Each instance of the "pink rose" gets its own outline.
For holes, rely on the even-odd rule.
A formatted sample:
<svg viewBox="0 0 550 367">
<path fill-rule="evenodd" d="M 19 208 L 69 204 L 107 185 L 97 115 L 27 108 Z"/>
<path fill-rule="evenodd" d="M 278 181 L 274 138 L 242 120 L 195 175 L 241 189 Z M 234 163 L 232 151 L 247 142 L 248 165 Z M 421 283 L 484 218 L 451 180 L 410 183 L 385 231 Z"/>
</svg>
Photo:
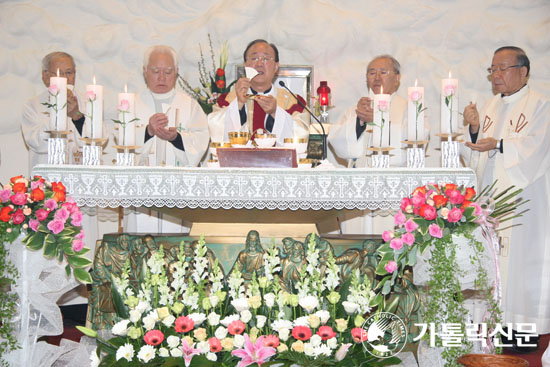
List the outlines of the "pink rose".
<svg viewBox="0 0 550 367">
<path fill-rule="evenodd" d="M 2 203 L 4 203 L 8 201 L 10 197 L 11 193 L 11 190 L 3 189 L 5 190 L 0 190 L 0 199 Z"/>
<path fill-rule="evenodd" d="M 22 223 L 25 219 L 25 217 L 23 212 L 21 209 L 17 209 L 13 215 L 12 220 L 13 220 L 13 224 L 15 224 L 17 225 Z"/>
<path fill-rule="evenodd" d="M 395 250 L 399 250 L 403 247 L 403 243 L 402 239 L 398 238 L 393 238 L 390 243 L 390 247 Z"/>
<path fill-rule="evenodd" d="M 415 241 L 415 236 L 410 233 L 404 233 L 402 237 L 402 241 L 409 246 L 411 246 L 413 245 Z"/>
<path fill-rule="evenodd" d="M 66 222 L 69 217 L 69 211 L 64 208 L 60 208 L 55 212 L 54 217 L 56 219 L 61 220 L 64 222 Z"/>
<path fill-rule="evenodd" d="M 436 224 L 432 224 L 428 227 L 429 233 L 432 237 L 437 238 L 442 238 L 442 231 L 440 227 Z"/>
<path fill-rule="evenodd" d="M 59 92 L 59 87 L 55 84 L 49 86 L 48 90 L 51 95 L 56 96 Z"/>
<path fill-rule="evenodd" d="M 414 207 L 418 208 L 425 204 L 426 199 L 425 194 L 424 194 L 420 192 L 418 193 L 412 197 L 411 201 L 414 206 Z"/>
<path fill-rule="evenodd" d="M 393 237 L 394 239 L 394 233 L 390 231 L 386 230 L 387 231 L 384 231 L 382 235 L 383 239 L 385 242 L 389 242 Z"/>
<path fill-rule="evenodd" d="M 396 226 L 401 226 L 405 223 L 406 219 L 406 217 L 402 211 L 398 211 L 394 218 L 394 222 Z"/>
<path fill-rule="evenodd" d="M 405 224 L 405 228 L 408 233 L 412 232 L 418 228 L 418 225 L 411 219 L 409 219 Z"/>
<path fill-rule="evenodd" d="M 84 231 L 82 228 L 81 230 L 77 235 L 76 234 L 74 238 L 78 240 L 83 240 L 85 236 Z"/>
<path fill-rule="evenodd" d="M 128 100 L 124 99 L 123 98 L 120 102 L 119 107 L 118 105 L 118 110 L 122 112 L 128 112 L 130 107 L 130 104 Z"/>
<path fill-rule="evenodd" d="M 455 189 L 456 190 L 447 190 L 446 194 L 449 198 L 449 201 L 454 205 L 462 204 L 464 202 L 465 198 L 459 191 Z"/>
<path fill-rule="evenodd" d="M 435 207 L 431 206 L 427 204 L 423 204 L 419 211 L 419 215 L 423 217 L 427 220 L 432 220 L 436 219 L 437 215 L 437 211 L 436 211 Z"/>
<path fill-rule="evenodd" d="M 38 188 L 43 189 L 44 187 L 44 183 L 40 181 L 32 181 L 31 184 L 31 190 L 37 189 Z"/>
<path fill-rule="evenodd" d="M 76 239 L 76 240 L 73 241 L 72 247 L 75 252 L 79 252 L 84 246 L 84 242 L 81 240 Z"/>
<path fill-rule="evenodd" d="M 470 207 L 471 206 L 475 208 L 474 213 L 475 216 L 480 216 L 482 213 L 482 209 L 480 205 L 476 203 L 470 203 Z"/>
<path fill-rule="evenodd" d="M 456 85 L 450 84 L 448 84 L 444 86 L 444 93 L 446 97 L 450 96 L 455 94 L 456 89 Z"/>
<path fill-rule="evenodd" d="M 460 221 L 463 215 L 461 209 L 457 208 L 452 208 L 454 209 L 451 209 L 448 215 L 448 221 L 452 223 Z"/>
<path fill-rule="evenodd" d="M 38 209 L 35 213 L 38 220 L 41 221 L 45 220 L 48 216 L 49 215 L 49 211 L 45 209 L 41 208 L 42 209 Z"/>
<path fill-rule="evenodd" d="M 11 202 L 15 205 L 23 205 L 27 202 L 27 198 L 26 194 L 19 192 L 11 196 Z"/>
<path fill-rule="evenodd" d="M 45 207 L 51 211 L 52 211 L 58 208 L 58 205 L 56 200 L 52 199 L 47 199 L 44 204 Z"/>
<path fill-rule="evenodd" d="M 396 262 L 391 260 L 385 265 L 385 269 L 388 273 L 392 273 L 397 270 L 398 267 Z"/>
<path fill-rule="evenodd" d="M 388 101 L 384 100 L 379 100 L 378 103 L 378 110 L 382 112 L 386 112 L 388 109 Z"/>
<path fill-rule="evenodd" d="M 76 210 L 77 210 L 76 204 L 72 202 L 66 202 L 62 204 L 61 207 L 65 209 L 71 214 Z"/>
<path fill-rule="evenodd" d="M 72 213 L 70 217 L 71 217 L 72 221 L 71 220 L 72 225 L 77 226 L 81 226 L 83 217 L 81 212 L 79 211 L 77 212 Z"/>
<path fill-rule="evenodd" d="M 406 213 L 412 213 L 412 204 L 410 199 L 408 198 L 403 198 L 400 205 L 401 210 Z"/>
<path fill-rule="evenodd" d="M 38 230 L 38 227 L 40 223 L 38 220 L 34 219 L 30 219 L 29 222 L 29 227 L 35 232 L 39 231 Z"/>
<path fill-rule="evenodd" d="M 93 91 L 87 91 L 85 95 L 86 99 L 92 101 L 94 101 L 96 98 L 96 93 Z"/>
<path fill-rule="evenodd" d="M 47 228 L 55 234 L 59 234 L 65 228 L 65 224 L 64 221 L 58 219 L 54 219 L 47 224 Z"/>
<path fill-rule="evenodd" d="M 409 94 L 409 98 L 412 102 L 416 102 L 419 101 L 422 97 L 422 93 L 418 90 L 414 90 Z"/>
</svg>

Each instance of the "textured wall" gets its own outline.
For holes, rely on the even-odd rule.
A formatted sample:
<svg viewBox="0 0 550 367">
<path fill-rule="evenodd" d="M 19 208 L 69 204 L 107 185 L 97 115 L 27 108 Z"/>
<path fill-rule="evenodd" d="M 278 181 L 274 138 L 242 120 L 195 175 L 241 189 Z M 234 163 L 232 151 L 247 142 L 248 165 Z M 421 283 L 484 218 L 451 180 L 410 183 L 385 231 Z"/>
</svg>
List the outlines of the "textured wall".
<svg viewBox="0 0 550 367">
<path fill-rule="evenodd" d="M 400 94 L 405 95 L 407 86 L 413 85 L 415 77 L 424 86 L 433 130 L 438 129 L 440 79 L 450 71 L 460 79 L 460 110 L 472 98 L 481 103 L 489 97 L 490 87 L 485 75 L 494 49 L 505 44 L 514 44 L 524 48 L 532 60 L 532 85 L 550 96 L 550 1 L 546 0 L 466 0 L 462 1 L 440 0 L 359 1 L 347 0 L 289 0 L 271 1 L 213 0 L 193 1 L 171 0 L 130 0 L 62 1 L 58 0 L 12 1 L 1 0 L 0 7 L 0 150 L 1 157 L 0 182 L 5 182 L 10 176 L 26 172 L 27 157 L 20 132 L 20 116 L 23 102 L 43 89 L 40 77 L 40 60 L 46 53 L 56 50 L 64 50 L 74 55 L 77 62 L 77 89 L 82 91 L 95 74 L 99 84 L 105 85 L 105 119 L 114 118 L 117 94 L 127 82 L 131 92 L 145 87 L 140 73 L 143 51 L 148 45 L 162 43 L 174 46 L 180 57 L 180 73 L 197 85 L 198 42 L 207 47 L 207 34 L 211 33 L 216 50 L 223 39 L 229 41 L 229 81 L 233 76 L 233 64 L 241 62 L 241 54 L 247 42 L 255 38 L 265 38 L 278 44 L 283 64 L 310 64 L 315 66 L 315 87 L 322 80 L 328 80 L 333 92 L 333 102 L 336 107 L 330 112 L 333 122 L 347 106 L 356 104 L 358 97 L 365 93 L 365 69 L 367 61 L 377 54 L 390 53 L 402 62 L 403 73 Z M 431 165 L 438 164 L 434 154 Z"/>
</svg>

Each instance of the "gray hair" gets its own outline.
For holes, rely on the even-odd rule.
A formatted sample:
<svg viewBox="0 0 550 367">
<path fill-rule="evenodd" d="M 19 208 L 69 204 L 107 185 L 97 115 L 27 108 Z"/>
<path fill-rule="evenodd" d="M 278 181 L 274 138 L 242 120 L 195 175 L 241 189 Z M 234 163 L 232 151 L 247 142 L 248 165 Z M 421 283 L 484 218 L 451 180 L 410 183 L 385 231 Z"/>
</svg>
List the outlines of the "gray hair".
<svg viewBox="0 0 550 367">
<path fill-rule="evenodd" d="M 167 54 L 171 55 L 173 59 L 175 67 L 175 71 L 178 72 L 178 59 L 176 51 L 171 47 L 170 46 L 162 45 L 153 45 L 155 46 L 151 46 L 145 51 L 143 61 L 143 66 L 144 70 L 146 70 L 148 66 L 150 59 L 151 55 L 156 52 L 156 53 Z"/>
<path fill-rule="evenodd" d="M 494 53 L 495 54 L 502 51 L 511 51 L 516 53 L 517 63 L 521 67 L 526 67 L 527 71 L 526 76 L 529 76 L 530 68 L 530 61 L 526 54 L 524 50 L 518 47 L 514 46 L 505 46 L 497 49 Z"/>
<path fill-rule="evenodd" d="M 74 57 L 69 54 L 65 52 L 60 51 L 56 51 L 48 54 L 42 59 L 42 70 L 45 71 L 49 71 L 50 66 L 52 62 L 53 61 L 59 58 L 66 57 L 70 59 L 73 64 L 73 66 L 75 66 Z"/>
<path fill-rule="evenodd" d="M 401 67 L 399 62 L 392 56 L 388 54 L 385 54 L 377 56 L 370 61 L 367 67 L 367 71 L 372 62 L 378 59 L 387 59 L 391 61 L 394 71 L 396 74 L 400 74 L 400 69 Z"/>
</svg>

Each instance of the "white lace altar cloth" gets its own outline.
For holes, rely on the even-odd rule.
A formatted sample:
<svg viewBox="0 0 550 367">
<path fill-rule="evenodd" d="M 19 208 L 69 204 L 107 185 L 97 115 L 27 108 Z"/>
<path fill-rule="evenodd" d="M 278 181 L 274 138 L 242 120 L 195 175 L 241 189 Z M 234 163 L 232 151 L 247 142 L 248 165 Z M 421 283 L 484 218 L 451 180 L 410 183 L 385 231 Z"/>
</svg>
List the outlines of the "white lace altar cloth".
<svg viewBox="0 0 550 367">
<path fill-rule="evenodd" d="M 412 169 L 406 168 L 372 169 L 288 169 L 226 168 L 135 167 L 55 165 L 38 165 L 33 168 L 33 175 L 40 175 L 51 181 L 62 181 L 69 194 L 79 206 L 104 207 L 164 207 L 216 209 L 322 210 L 339 209 L 398 209 L 402 198 L 409 195 L 414 188 L 429 183 L 455 183 L 459 185 L 474 186 L 477 179 L 473 170 L 466 168 L 449 169 L 437 168 Z"/>
</svg>

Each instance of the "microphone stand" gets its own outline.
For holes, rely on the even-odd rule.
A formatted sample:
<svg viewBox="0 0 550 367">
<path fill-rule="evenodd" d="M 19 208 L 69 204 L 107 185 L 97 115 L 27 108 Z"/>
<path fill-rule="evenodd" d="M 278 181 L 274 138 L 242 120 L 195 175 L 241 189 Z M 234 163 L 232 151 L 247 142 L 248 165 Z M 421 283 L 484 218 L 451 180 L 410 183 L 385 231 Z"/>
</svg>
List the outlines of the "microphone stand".
<svg viewBox="0 0 550 367">
<path fill-rule="evenodd" d="M 327 157 L 327 136 L 323 125 L 319 119 L 312 113 L 304 103 L 300 101 L 300 100 L 286 85 L 283 81 L 279 81 L 279 85 L 286 89 L 297 101 L 310 115 L 311 116 L 315 119 L 321 127 L 322 131 L 322 160 L 325 160 Z"/>
</svg>

